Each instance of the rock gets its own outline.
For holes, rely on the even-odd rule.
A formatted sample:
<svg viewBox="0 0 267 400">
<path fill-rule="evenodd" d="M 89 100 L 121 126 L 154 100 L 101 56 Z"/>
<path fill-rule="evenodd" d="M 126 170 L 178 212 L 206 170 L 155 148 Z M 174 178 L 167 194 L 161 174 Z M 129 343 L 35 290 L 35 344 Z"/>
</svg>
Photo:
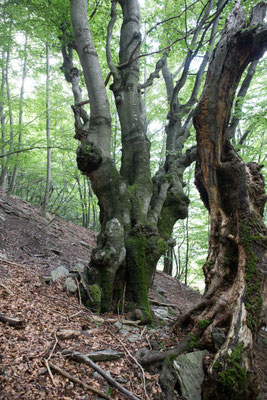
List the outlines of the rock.
<svg viewBox="0 0 267 400">
<path fill-rule="evenodd" d="M 131 336 L 127 337 L 127 340 L 132 343 L 133 343 L 137 342 L 140 338 L 140 335 L 138 334 L 132 334 Z"/>
<path fill-rule="evenodd" d="M 76 264 L 72 266 L 71 271 L 72 272 L 84 273 L 83 272 L 85 268 L 85 265 L 83 263 L 79 262 L 77 263 Z"/>
<path fill-rule="evenodd" d="M 53 282 L 53 280 L 52 276 L 44 276 L 43 278 L 46 283 L 49 284 L 52 280 Z"/>
<path fill-rule="evenodd" d="M 51 273 L 52 279 L 54 281 L 55 281 L 61 277 L 70 275 L 69 274 L 69 270 L 63 266 L 61 266 L 57 267 L 54 271 L 53 269 Z"/>
<path fill-rule="evenodd" d="M 167 291 L 162 288 L 158 286 L 157 289 L 158 293 L 166 297 L 167 292 L 166 294 L 166 292 Z"/>
<path fill-rule="evenodd" d="M 124 353 L 122 352 L 118 352 L 112 349 L 105 349 L 107 350 L 103 350 L 94 352 L 90 352 L 85 355 L 90 358 L 93 361 L 107 361 L 116 360 L 124 356 Z"/>
<path fill-rule="evenodd" d="M 76 283 L 74 279 L 70 277 L 68 277 L 65 282 L 65 285 L 66 289 L 72 293 L 75 293 L 76 292 L 78 288 Z"/>
<path fill-rule="evenodd" d="M 163 320 L 168 318 L 169 314 L 168 309 L 166 308 L 156 308 L 153 310 L 156 317 Z"/>
<path fill-rule="evenodd" d="M 143 318 L 143 314 L 141 310 L 140 309 L 136 309 L 132 311 L 129 316 L 129 319 L 135 321 L 144 319 Z"/>
<path fill-rule="evenodd" d="M 120 322 L 118 321 L 114 323 L 114 327 L 119 331 L 121 328 L 122 330 L 123 324 Z"/>
<path fill-rule="evenodd" d="M 225 341 L 226 337 L 224 331 L 222 329 L 218 328 L 213 328 L 212 333 L 212 337 L 215 344 L 216 351 L 217 350 L 219 350 Z"/>
<path fill-rule="evenodd" d="M 204 379 L 204 374 L 202 362 L 204 356 L 209 354 L 207 350 L 203 351 L 198 351 L 180 355 L 173 361 L 173 365 L 178 378 L 178 379 L 183 397 L 187 400 L 201 400 L 201 386 Z"/>
<path fill-rule="evenodd" d="M 66 339 L 78 338 L 81 334 L 81 331 L 77 330 L 69 330 L 65 329 L 67 330 L 62 330 L 57 332 L 57 337 L 63 340 Z"/>
<path fill-rule="evenodd" d="M 119 331 L 120 335 L 125 336 L 129 335 L 129 331 L 126 329 L 122 329 Z"/>
</svg>

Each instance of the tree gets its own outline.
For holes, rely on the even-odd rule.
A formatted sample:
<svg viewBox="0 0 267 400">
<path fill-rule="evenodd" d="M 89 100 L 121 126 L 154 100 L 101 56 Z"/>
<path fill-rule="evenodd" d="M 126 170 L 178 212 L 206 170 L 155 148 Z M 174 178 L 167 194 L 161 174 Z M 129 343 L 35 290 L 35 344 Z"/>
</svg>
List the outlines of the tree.
<svg viewBox="0 0 267 400">
<path fill-rule="evenodd" d="M 146 82 L 140 84 L 140 50 L 141 42 L 140 12 L 138 0 L 112 1 L 111 16 L 107 35 L 106 50 L 107 60 L 110 72 L 105 83 L 88 23 L 86 0 L 71 1 L 71 16 L 75 39 L 62 26 L 63 38 L 62 47 L 64 60 L 63 71 L 67 80 L 72 83 L 75 101 L 73 109 L 75 117 L 76 136 L 81 142 L 77 155 L 78 168 L 90 178 L 93 189 L 98 198 L 100 209 L 101 230 L 98 239 L 97 247 L 93 252 L 87 275 L 88 284 L 98 295 L 88 300 L 88 304 L 106 311 L 116 307 L 124 293 L 129 307 L 137 307 L 141 309 L 145 320 L 151 320 L 147 292 L 154 275 L 158 260 L 166 251 L 174 224 L 178 219 L 186 218 L 189 200 L 183 190 L 183 172 L 195 158 L 196 152 L 195 147 L 184 152 L 184 145 L 190 133 L 192 108 L 196 101 L 201 85 L 202 78 L 214 44 L 220 15 L 227 2 L 219 1 L 216 6 L 212 0 L 200 11 L 200 16 L 195 27 L 185 26 L 192 38 L 187 44 L 188 50 L 184 61 L 176 73 L 171 74 L 166 60 L 171 45 L 167 45 L 160 60 Z M 166 158 L 163 165 L 152 178 L 150 167 L 150 143 L 147 137 L 147 122 L 141 92 L 153 84 L 162 69 L 167 92 L 169 107 L 166 129 Z M 110 154 L 111 130 L 111 115 L 106 86 L 111 76 L 114 80 L 110 87 L 114 96 L 121 129 L 122 154 L 120 172 L 116 167 Z M 81 63 L 90 103 L 90 116 L 85 112 L 79 85 L 79 71 L 73 65 L 73 48 L 77 51 Z M 117 16 L 117 2 L 121 7 L 123 20 L 120 33 L 119 64 L 116 68 L 113 60 L 115 56 L 112 44 L 112 35 Z M 182 92 L 188 79 L 191 64 L 197 54 L 201 54 L 202 60 L 199 70 L 191 84 L 192 88 L 188 100 Z M 176 84 L 173 79 L 180 73 Z M 189 7 L 184 13 L 191 11 Z"/>
<path fill-rule="evenodd" d="M 202 386 L 202 399 L 257 399 L 258 389 L 253 361 L 253 345 L 261 320 L 263 279 L 266 274 L 266 229 L 262 221 L 264 207 L 266 200 L 263 177 L 260 171 L 262 166 L 254 162 L 244 163 L 229 141 L 229 123 L 232 104 L 242 74 L 248 65 L 261 57 L 266 49 L 267 43 L 267 25 L 263 23 L 267 4 L 260 3 L 254 7 L 248 21 L 239 1 L 235 5 L 227 20 L 225 28 L 213 54 L 208 70 L 202 94 L 195 111 L 193 120 L 197 135 L 197 150 L 196 183 L 202 199 L 210 214 L 209 252 L 204 268 L 206 284 L 205 294 L 199 304 L 178 319 L 175 326 L 187 334 L 186 339 L 175 349 L 164 355 L 150 355 L 143 358 L 143 363 L 165 360 L 167 356 L 175 357 L 178 353 L 191 351 L 195 348 L 207 349 L 210 355 L 205 361 L 205 379 Z M 166 361 L 163 365 L 162 383 L 169 399 L 173 398 L 173 390 L 177 379 Z"/>
</svg>

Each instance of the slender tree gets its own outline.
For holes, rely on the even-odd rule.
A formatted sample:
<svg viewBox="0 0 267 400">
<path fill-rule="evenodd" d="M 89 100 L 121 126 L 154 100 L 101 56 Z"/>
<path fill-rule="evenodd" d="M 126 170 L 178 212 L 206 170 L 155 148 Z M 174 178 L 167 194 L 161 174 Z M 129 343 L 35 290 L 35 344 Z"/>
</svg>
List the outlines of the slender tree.
<svg viewBox="0 0 267 400">
<path fill-rule="evenodd" d="M 48 210 L 49 198 L 51 182 L 51 169 L 52 155 L 52 151 L 50 141 L 51 132 L 50 131 L 50 71 L 49 50 L 49 46 L 46 42 L 46 131 L 47 153 L 47 158 L 46 177 L 46 181 L 45 192 L 42 207 L 42 214 L 45 216 Z"/>
</svg>

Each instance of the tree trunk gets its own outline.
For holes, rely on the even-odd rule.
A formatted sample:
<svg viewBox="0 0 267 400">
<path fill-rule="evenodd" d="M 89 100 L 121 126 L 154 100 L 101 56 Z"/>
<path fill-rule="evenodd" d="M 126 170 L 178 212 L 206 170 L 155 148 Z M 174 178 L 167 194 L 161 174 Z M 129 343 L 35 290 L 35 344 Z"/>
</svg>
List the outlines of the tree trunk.
<svg viewBox="0 0 267 400">
<path fill-rule="evenodd" d="M 22 127 L 23 119 L 23 110 L 24 92 L 24 88 L 27 70 L 27 51 L 28 37 L 26 34 L 25 38 L 24 49 L 24 59 L 22 75 L 21 88 L 20 92 L 19 111 L 19 122 L 18 126 L 19 128 L 18 149 L 19 150 L 21 149 L 22 141 L 22 135 L 23 125 Z M 16 161 L 13 171 L 10 185 L 8 189 L 8 194 L 10 195 L 14 192 L 16 181 L 18 170 L 18 165 Z"/>
<path fill-rule="evenodd" d="M 257 399 L 257 387 L 253 362 L 253 343 L 260 324 L 260 317 L 262 305 L 263 276 L 266 272 L 266 231 L 262 219 L 265 202 L 264 181 L 260 171 L 261 167 L 255 163 L 244 163 L 229 142 L 227 132 L 233 99 L 242 74 L 249 64 L 262 56 L 267 46 L 267 26 L 262 23 L 266 8 L 263 3 L 259 3 L 253 10 L 249 24 L 246 24 L 245 13 L 237 2 L 229 17 L 221 39 L 217 46 L 210 64 L 203 92 L 193 120 L 197 134 L 198 154 L 196 172 L 196 184 L 205 205 L 209 211 L 211 220 L 208 257 L 204 267 L 206 286 L 204 298 L 205 307 L 187 315 L 183 322 L 186 326 L 193 324 L 192 334 L 198 337 L 199 342 L 214 354 L 208 366 L 203 391 L 203 399 Z M 222 344 L 216 343 L 215 334 L 219 329 L 224 339 Z"/>
<path fill-rule="evenodd" d="M 1 190 L 5 190 L 6 184 L 6 176 L 7 172 L 6 159 L 5 155 L 6 153 L 6 126 L 5 119 L 6 119 L 4 111 L 5 83 L 5 52 L 3 48 L 2 50 L 1 65 L 1 86 L 0 97 L 0 109 L 1 131 L 1 154 L 3 158 L 3 162 L 1 168 L 0 184 L 0 188 Z"/>
<path fill-rule="evenodd" d="M 177 320 L 175 327 L 187 335 L 185 340 L 174 349 L 165 353 L 142 354 L 139 361 L 145 365 L 157 362 L 163 366 L 160 381 L 167 399 L 173 399 L 177 376 L 170 361 L 182 352 L 190 352 L 197 348 L 209 350 L 209 355 L 202 360 L 205 376 L 202 386 L 201 399 L 206 400 L 257 400 L 258 388 L 253 358 L 253 345 L 266 309 L 262 310 L 263 295 L 266 295 L 266 241 L 266 229 L 262 221 L 264 205 L 266 200 L 263 177 L 260 171 L 262 166 L 252 162 L 245 164 L 230 144 L 227 133 L 233 100 L 242 74 L 249 64 L 262 56 L 267 46 L 267 25 L 263 23 L 266 7 L 263 2 L 254 7 L 249 22 L 246 23 L 245 14 L 237 1 L 227 21 L 221 38 L 214 51 L 208 70 L 205 85 L 193 119 L 197 135 L 198 152 L 196 170 L 196 184 L 202 199 L 210 214 L 209 252 L 204 268 L 206 287 L 205 293 L 200 303 Z"/>
<path fill-rule="evenodd" d="M 47 155 L 46 178 L 46 183 L 44 197 L 42 207 L 42 216 L 46 216 L 48 209 L 50 192 L 51 178 L 51 169 L 52 155 L 52 151 L 50 141 L 50 81 L 49 83 L 50 75 L 49 50 L 49 46 L 50 45 L 46 44 L 46 133 L 47 151 Z"/>
</svg>

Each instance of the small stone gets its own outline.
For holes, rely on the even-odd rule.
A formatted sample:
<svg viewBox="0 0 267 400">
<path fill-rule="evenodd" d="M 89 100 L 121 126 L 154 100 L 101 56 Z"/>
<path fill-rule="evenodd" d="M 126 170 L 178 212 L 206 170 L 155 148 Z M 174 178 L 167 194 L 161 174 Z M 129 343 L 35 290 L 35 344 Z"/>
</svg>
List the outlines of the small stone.
<svg viewBox="0 0 267 400">
<path fill-rule="evenodd" d="M 163 320 L 167 318 L 169 314 L 168 309 L 164 308 L 156 308 L 155 310 L 154 308 L 154 313 L 157 318 L 162 319 L 163 319 Z"/>
<path fill-rule="evenodd" d="M 122 330 L 123 324 L 119 321 L 118 321 L 113 324 L 115 328 L 119 331 L 121 328 Z"/>
<path fill-rule="evenodd" d="M 76 283 L 74 279 L 70 277 L 66 279 L 65 284 L 66 289 L 72 293 L 76 293 L 76 292 L 78 288 Z"/>
<path fill-rule="evenodd" d="M 165 290 L 162 288 L 158 286 L 157 289 L 158 293 L 162 295 L 166 295 L 166 290 Z"/>
<path fill-rule="evenodd" d="M 55 281 L 61 277 L 70 275 L 69 274 L 69 270 L 63 266 L 61 266 L 57 267 L 54 271 L 53 269 L 51 273 L 52 279 L 54 281 Z"/>
<path fill-rule="evenodd" d="M 84 269 L 85 269 L 85 265 L 83 263 L 79 262 L 77 263 L 73 266 L 72 267 L 71 271 L 76 272 L 83 273 Z"/>
<path fill-rule="evenodd" d="M 122 329 L 118 332 L 123 336 L 125 336 L 129 335 L 129 331 L 126 329 Z"/>
<path fill-rule="evenodd" d="M 136 309 L 132 311 L 129 316 L 129 319 L 134 321 L 141 320 L 142 320 L 143 316 L 143 314 L 141 310 L 140 309 Z"/>
<path fill-rule="evenodd" d="M 132 343 L 136 343 L 140 338 L 140 335 L 134 334 L 130 336 L 127 338 L 128 341 Z"/>
</svg>

